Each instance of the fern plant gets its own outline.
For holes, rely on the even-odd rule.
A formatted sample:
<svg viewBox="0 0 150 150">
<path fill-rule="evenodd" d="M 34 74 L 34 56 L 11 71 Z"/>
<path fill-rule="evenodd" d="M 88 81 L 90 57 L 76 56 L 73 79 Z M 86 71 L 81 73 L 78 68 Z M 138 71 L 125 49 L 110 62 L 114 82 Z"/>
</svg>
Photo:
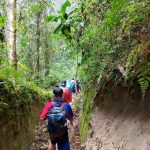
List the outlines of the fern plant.
<svg viewBox="0 0 150 150">
<path fill-rule="evenodd" d="M 142 100 L 144 100 L 144 98 L 146 91 L 148 88 L 150 84 L 150 64 L 148 60 L 143 60 L 139 63 L 137 71 L 137 76 L 138 82 L 140 85 L 142 96 Z"/>
<path fill-rule="evenodd" d="M 125 80 L 127 81 L 132 75 L 131 68 L 132 70 L 132 68 L 135 64 L 137 60 L 137 58 L 140 54 L 141 56 L 142 50 L 141 45 L 136 46 L 133 50 L 133 52 L 132 50 L 127 59 L 126 70 Z"/>
</svg>

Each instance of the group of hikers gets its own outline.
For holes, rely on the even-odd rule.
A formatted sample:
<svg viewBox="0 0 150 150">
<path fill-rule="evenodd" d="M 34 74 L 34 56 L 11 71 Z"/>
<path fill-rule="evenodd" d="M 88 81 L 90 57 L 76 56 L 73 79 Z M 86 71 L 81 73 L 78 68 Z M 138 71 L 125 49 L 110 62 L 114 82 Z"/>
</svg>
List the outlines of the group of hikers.
<svg viewBox="0 0 150 150">
<path fill-rule="evenodd" d="M 76 96 L 79 92 L 80 94 L 81 89 L 81 85 L 79 81 L 74 79 L 73 77 L 71 80 L 65 80 L 61 82 L 61 86 L 66 86 L 64 87 L 69 88 L 73 95 L 76 94 Z"/>
<path fill-rule="evenodd" d="M 73 126 L 73 118 L 74 116 L 73 111 L 71 107 L 72 97 L 73 94 L 77 94 L 81 91 L 81 87 L 80 83 L 73 78 L 72 80 L 62 81 L 60 86 L 58 85 L 55 86 L 53 90 L 54 98 L 52 101 L 48 101 L 45 105 L 40 115 L 40 119 L 43 120 L 48 119 L 48 121 L 47 126 L 51 142 L 51 143 L 49 146 L 48 150 L 56 150 L 56 145 L 57 143 L 58 150 L 70 150 L 70 146 L 68 133 L 67 120 L 69 121 L 72 126 Z"/>
</svg>

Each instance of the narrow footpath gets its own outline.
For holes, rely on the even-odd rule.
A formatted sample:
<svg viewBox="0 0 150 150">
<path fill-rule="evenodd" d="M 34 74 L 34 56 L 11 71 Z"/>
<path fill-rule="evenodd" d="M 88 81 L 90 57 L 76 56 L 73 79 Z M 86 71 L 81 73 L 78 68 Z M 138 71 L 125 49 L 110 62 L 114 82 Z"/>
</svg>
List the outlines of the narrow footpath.
<svg viewBox="0 0 150 150">
<path fill-rule="evenodd" d="M 47 131 L 46 122 L 42 121 L 39 121 L 36 127 L 34 132 L 35 134 L 35 136 L 33 142 L 29 144 L 28 150 L 48 150 L 48 146 L 50 142 L 49 136 Z M 70 142 L 71 146 L 71 150 L 83 150 L 85 149 L 81 147 L 79 133 L 79 112 L 76 112 L 76 114 L 74 120 L 74 128 L 70 125 L 68 125 L 68 129 Z"/>
</svg>

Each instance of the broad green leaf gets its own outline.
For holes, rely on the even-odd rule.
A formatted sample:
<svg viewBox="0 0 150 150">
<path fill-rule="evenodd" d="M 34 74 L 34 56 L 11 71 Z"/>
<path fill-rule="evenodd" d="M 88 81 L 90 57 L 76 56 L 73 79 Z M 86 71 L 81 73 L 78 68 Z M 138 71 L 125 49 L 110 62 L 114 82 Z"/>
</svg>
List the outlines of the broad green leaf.
<svg viewBox="0 0 150 150">
<path fill-rule="evenodd" d="M 45 19 L 46 22 L 55 22 L 53 21 L 57 22 L 59 18 L 60 19 L 63 18 L 59 15 L 60 16 L 46 16 Z"/>
<path fill-rule="evenodd" d="M 70 2 L 67 0 L 66 1 L 62 6 L 60 12 L 61 15 L 64 16 L 66 11 L 66 8 L 70 6 L 71 6 Z"/>
<path fill-rule="evenodd" d="M 0 27 L 4 27 L 6 19 L 4 16 L 0 16 Z"/>
<path fill-rule="evenodd" d="M 0 16 L 0 20 L 6 20 L 6 17 L 2 16 Z"/>
<path fill-rule="evenodd" d="M 52 22 L 58 17 L 56 16 L 46 16 L 45 19 L 46 22 Z"/>
<path fill-rule="evenodd" d="M 0 20 L 0 27 L 4 27 L 4 22 Z"/>
<path fill-rule="evenodd" d="M 54 34 L 57 34 L 61 31 L 62 27 L 62 22 L 61 25 L 60 23 L 54 31 Z"/>
</svg>

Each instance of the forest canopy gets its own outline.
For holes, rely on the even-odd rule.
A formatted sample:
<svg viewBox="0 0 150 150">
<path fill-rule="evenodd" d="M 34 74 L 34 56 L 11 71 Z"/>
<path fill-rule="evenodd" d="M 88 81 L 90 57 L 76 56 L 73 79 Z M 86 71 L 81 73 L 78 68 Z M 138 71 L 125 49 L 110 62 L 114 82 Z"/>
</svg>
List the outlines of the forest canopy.
<svg viewBox="0 0 150 150">
<path fill-rule="evenodd" d="M 51 23 L 46 20 L 50 14 L 57 14 L 57 10 L 56 5 L 52 2 L 38 0 L 33 2 L 28 0 L 24 1 L 20 0 L 9 1 L 1 0 L 0 17 L 0 37 L 1 41 L 0 48 L 1 53 L 0 57 L 1 73 L 7 71 L 12 67 L 25 74 L 27 80 L 29 79 L 35 82 L 44 86 L 51 83 L 53 84 L 58 82 L 64 79 L 69 79 L 76 76 L 76 52 L 72 52 L 72 49 L 66 43 L 65 39 L 62 37 L 60 37 L 53 32 L 57 24 Z M 66 6 L 60 4 L 61 13 L 65 13 L 67 5 Z"/>
</svg>

